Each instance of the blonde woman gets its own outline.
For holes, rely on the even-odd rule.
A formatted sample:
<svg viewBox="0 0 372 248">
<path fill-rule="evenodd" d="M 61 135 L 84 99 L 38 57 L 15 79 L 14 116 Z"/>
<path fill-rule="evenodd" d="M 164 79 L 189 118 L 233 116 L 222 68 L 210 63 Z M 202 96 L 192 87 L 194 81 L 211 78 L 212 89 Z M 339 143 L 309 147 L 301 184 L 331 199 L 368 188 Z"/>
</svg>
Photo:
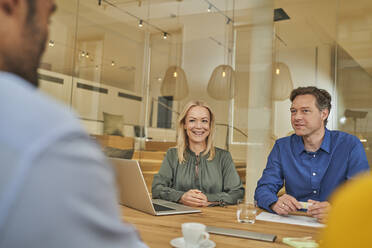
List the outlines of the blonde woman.
<svg viewBox="0 0 372 248">
<path fill-rule="evenodd" d="M 178 123 L 178 134 L 177 147 L 168 150 L 158 174 L 154 176 L 152 187 L 153 198 L 159 198 L 170 201 L 182 203 L 182 204 L 195 207 L 202 207 L 217 203 L 221 205 L 228 204 L 235 204 L 238 199 L 243 198 L 244 194 L 244 188 L 238 175 L 230 153 L 228 151 L 214 147 L 213 144 L 215 128 L 215 117 L 209 106 L 201 101 L 191 101 L 186 105 L 179 118 Z"/>
</svg>

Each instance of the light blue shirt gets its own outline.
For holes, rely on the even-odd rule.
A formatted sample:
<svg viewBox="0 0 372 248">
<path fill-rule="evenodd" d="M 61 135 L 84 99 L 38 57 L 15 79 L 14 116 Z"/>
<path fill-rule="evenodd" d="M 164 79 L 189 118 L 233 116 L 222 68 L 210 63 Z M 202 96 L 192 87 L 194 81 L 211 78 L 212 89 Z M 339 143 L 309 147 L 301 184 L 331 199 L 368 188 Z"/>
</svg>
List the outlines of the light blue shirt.
<svg viewBox="0 0 372 248">
<path fill-rule="evenodd" d="M 326 129 L 323 141 L 320 148 L 315 152 L 307 152 L 301 137 L 294 134 L 277 140 L 268 158 L 267 165 L 260 180 L 258 181 L 255 196 L 259 206 L 271 212 L 270 205 L 278 200 L 277 194 L 285 182 L 286 193 L 294 197 L 299 201 L 306 201 L 309 199 L 320 201 L 326 201 L 336 188 L 344 182 L 359 173 L 370 170 L 364 149 L 362 144 L 355 136 L 339 131 L 331 131 Z"/>
<path fill-rule="evenodd" d="M 1 160 L 0 173 L 0 247 L 13 248 L 19 247 L 38 248 L 42 247 L 55 248 L 62 248 L 87 247 L 91 248 L 114 247 L 147 247 L 139 239 L 138 235 L 133 227 L 121 221 L 116 199 L 115 183 L 111 167 L 107 163 L 104 156 L 90 138 L 82 129 L 80 124 L 71 112 L 42 93 L 18 76 L 0 71 L 0 156 Z"/>
</svg>

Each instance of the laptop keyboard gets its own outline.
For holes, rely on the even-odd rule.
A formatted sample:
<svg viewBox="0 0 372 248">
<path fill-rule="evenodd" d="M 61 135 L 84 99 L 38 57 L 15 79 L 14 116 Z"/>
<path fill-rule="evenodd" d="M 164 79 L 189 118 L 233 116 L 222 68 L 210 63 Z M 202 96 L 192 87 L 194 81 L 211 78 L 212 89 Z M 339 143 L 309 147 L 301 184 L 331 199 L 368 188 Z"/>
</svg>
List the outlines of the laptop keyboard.
<svg viewBox="0 0 372 248">
<path fill-rule="evenodd" d="M 167 207 L 157 204 L 153 203 L 154 208 L 156 212 L 163 211 L 165 211 L 174 210 L 174 209 Z"/>
</svg>

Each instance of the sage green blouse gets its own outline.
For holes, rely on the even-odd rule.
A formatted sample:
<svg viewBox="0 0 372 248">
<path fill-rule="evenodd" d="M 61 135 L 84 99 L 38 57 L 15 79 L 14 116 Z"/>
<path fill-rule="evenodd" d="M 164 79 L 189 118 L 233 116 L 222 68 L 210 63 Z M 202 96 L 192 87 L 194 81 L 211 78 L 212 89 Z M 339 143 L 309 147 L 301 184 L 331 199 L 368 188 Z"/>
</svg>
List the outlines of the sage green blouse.
<svg viewBox="0 0 372 248">
<path fill-rule="evenodd" d="M 210 161 L 207 160 L 209 154 L 196 156 L 190 149 L 186 149 L 185 162 L 180 164 L 178 161 L 177 148 L 169 148 L 159 171 L 154 177 L 152 185 L 152 194 L 153 198 L 159 198 L 170 201 L 178 202 L 184 193 L 191 189 L 198 189 L 204 193 L 210 202 L 218 202 L 228 204 L 236 204 L 237 200 L 244 197 L 244 188 L 237 172 L 231 156 L 229 152 L 217 147 L 214 159 Z"/>
</svg>

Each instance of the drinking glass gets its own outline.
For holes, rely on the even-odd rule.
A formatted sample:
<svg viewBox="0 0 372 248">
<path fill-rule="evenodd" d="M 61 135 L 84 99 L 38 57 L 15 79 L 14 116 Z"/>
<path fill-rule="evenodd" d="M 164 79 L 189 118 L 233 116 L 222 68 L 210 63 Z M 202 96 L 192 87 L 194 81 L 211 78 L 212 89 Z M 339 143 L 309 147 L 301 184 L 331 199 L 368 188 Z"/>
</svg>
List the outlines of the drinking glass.
<svg viewBox="0 0 372 248">
<path fill-rule="evenodd" d="M 243 199 L 239 199 L 237 203 L 237 221 L 241 223 L 247 223 L 254 224 L 256 219 L 257 209 L 256 203 L 254 202 L 249 202 Z"/>
</svg>

